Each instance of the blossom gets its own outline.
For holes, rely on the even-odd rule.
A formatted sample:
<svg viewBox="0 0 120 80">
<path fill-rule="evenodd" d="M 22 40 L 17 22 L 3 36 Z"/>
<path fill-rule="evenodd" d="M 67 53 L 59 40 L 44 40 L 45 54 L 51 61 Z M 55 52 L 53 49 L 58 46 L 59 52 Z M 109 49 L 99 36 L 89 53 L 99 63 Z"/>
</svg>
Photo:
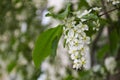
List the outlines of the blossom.
<svg viewBox="0 0 120 80">
<path fill-rule="evenodd" d="M 80 59 L 75 59 L 73 64 L 73 68 L 80 69 L 82 66 Z"/>
<path fill-rule="evenodd" d="M 101 67 L 101 65 L 97 64 L 98 65 L 94 65 L 92 69 L 95 73 L 96 72 L 100 71 Z"/>
<path fill-rule="evenodd" d="M 116 0 L 117 1 L 113 1 L 112 4 L 115 5 L 120 3 L 120 1 Z"/>
<path fill-rule="evenodd" d="M 90 25 L 89 27 L 87 23 L 89 23 L 89 19 L 92 17 L 88 18 L 85 17 L 88 16 L 90 14 L 96 15 L 97 14 L 93 14 L 92 11 L 97 11 L 97 12 L 102 8 L 95 7 L 89 10 L 80 11 L 74 12 L 73 13 L 75 17 L 70 17 L 66 19 L 64 24 L 66 25 L 63 28 L 64 37 L 65 41 L 65 46 L 67 47 L 68 51 L 69 54 L 71 59 L 73 62 L 73 68 L 77 69 L 81 69 L 82 68 L 86 69 L 86 65 L 88 61 L 87 62 L 86 55 L 89 54 L 90 50 L 89 52 L 90 37 L 88 35 L 87 37 L 86 31 L 87 31 L 90 29 L 88 28 L 92 26 Z M 92 29 L 97 31 L 99 30 L 100 22 L 98 18 L 98 20 L 94 19 L 96 20 L 93 19 L 92 24 L 95 26 L 91 27 L 94 28 Z"/>
<path fill-rule="evenodd" d="M 86 15 L 90 13 L 92 10 L 91 9 L 89 10 L 84 10 L 81 14 L 80 10 L 78 13 L 77 11 L 77 17 L 80 18 L 81 18 Z"/>
<path fill-rule="evenodd" d="M 46 80 L 47 78 L 47 76 L 44 72 L 43 75 L 42 73 L 38 79 L 39 80 Z"/>
<path fill-rule="evenodd" d="M 99 30 L 100 24 L 99 20 L 95 21 L 93 21 L 93 24 L 97 26 L 92 28 L 94 29 L 93 30 L 99 31 L 97 30 Z"/>
<path fill-rule="evenodd" d="M 114 69 L 115 69 L 117 64 L 114 57 L 109 57 L 105 59 L 105 66 L 106 68 L 111 74 L 114 73 Z"/>
<path fill-rule="evenodd" d="M 112 2 L 113 5 L 116 5 L 120 3 L 120 1 L 118 0 L 107 0 L 108 2 Z"/>
<path fill-rule="evenodd" d="M 86 32 L 89 28 L 88 29 L 88 25 L 84 24 L 81 22 L 80 21 L 77 25 L 76 22 L 77 21 L 71 20 L 71 23 L 69 19 L 66 23 L 64 29 L 63 27 L 64 33 L 64 37 L 66 41 L 65 44 L 66 45 L 68 49 L 68 53 L 70 54 L 70 57 L 73 62 L 73 68 L 78 69 L 76 70 L 83 68 L 81 67 L 85 68 L 86 60 L 85 56 L 87 52 L 88 53 L 89 53 L 89 49 L 88 45 L 90 42 L 90 37 L 86 35 L 85 30 Z"/>
<path fill-rule="evenodd" d="M 94 7 L 93 10 L 98 11 L 102 10 L 101 9 L 101 7 L 97 8 L 99 7 Z"/>
</svg>

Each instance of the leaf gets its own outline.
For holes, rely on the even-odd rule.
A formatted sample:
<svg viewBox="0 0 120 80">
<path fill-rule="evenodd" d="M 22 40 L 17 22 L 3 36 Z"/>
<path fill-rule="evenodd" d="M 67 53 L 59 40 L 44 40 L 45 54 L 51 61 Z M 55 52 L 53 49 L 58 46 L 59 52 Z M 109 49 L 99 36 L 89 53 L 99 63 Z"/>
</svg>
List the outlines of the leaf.
<svg viewBox="0 0 120 80">
<path fill-rule="evenodd" d="M 98 60 L 103 60 L 103 58 L 105 55 L 109 50 L 109 44 L 106 44 L 104 45 L 98 50 L 97 57 Z"/>
<path fill-rule="evenodd" d="M 60 39 L 62 32 L 62 25 L 58 25 L 57 27 L 49 29 L 48 30 L 44 32 L 39 35 L 37 40 L 35 44 L 34 51 L 33 49 L 33 53 L 32 57 L 33 55 L 33 60 L 36 67 L 39 68 L 39 67 L 41 63 L 45 58 L 51 54 L 54 54 L 55 56 L 56 52 L 56 51 L 59 39 Z"/>
<path fill-rule="evenodd" d="M 52 45 L 52 55 L 51 55 L 53 59 L 56 55 L 56 52 L 58 44 L 59 38 L 57 37 L 53 40 Z"/>
<path fill-rule="evenodd" d="M 83 19 L 92 20 L 97 20 L 98 18 L 98 16 L 94 14 L 90 13 L 82 17 Z"/>
<path fill-rule="evenodd" d="M 112 55 L 116 54 L 118 49 L 120 39 L 119 41 L 119 35 L 117 34 L 117 30 L 115 29 L 111 31 L 110 36 L 110 49 L 111 55 Z"/>
<path fill-rule="evenodd" d="M 59 14 L 49 13 L 45 15 L 47 16 L 51 16 L 57 19 L 63 19 L 68 16 L 69 13 L 71 8 L 70 9 L 71 5 L 70 3 L 69 3 L 66 8 L 65 11 Z"/>
<path fill-rule="evenodd" d="M 94 30 L 93 31 L 93 27 L 97 26 L 94 24 L 93 25 L 93 21 L 90 21 L 86 23 L 89 25 L 89 30 L 87 31 L 85 31 L 88 37 L 89 35 L 90 37 L 97 32 Z"/>
<path fill-rule="evenodd" d="M 10 73 L 14 68 L 16 65 L 16 60 L 14 60 L 10 62 L 7 67 L 7 71 Z"/>
<path fill-rule="evenodd" d="M 89 7 L 89 4 L 85 1 L 87 0 L 81 0 L 80 2 L 79 0 L 78 7 L 80 9 L 83 7 Z"/>
<path fill-rule="evenodd" d="M 101 26 L 105 26 L 107 24 L 107 20 L 102 18 L 99 18 L 99 21 Z"/>
</svg>

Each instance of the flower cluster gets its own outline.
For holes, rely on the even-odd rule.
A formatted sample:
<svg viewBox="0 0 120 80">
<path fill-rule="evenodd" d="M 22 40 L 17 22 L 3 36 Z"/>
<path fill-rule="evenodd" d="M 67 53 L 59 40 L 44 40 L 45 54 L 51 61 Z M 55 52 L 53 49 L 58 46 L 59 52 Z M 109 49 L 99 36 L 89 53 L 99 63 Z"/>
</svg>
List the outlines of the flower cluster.
<svg viewBox="0 0 120 80">
<path fill-rule="evenodd" d="M 89 15 L 90 15 L 92 11 L 96 12 L 100 12 L 101 8 L 99 7 L 93 7 L 92 9 L 88 10 L 84 10 L 83 12 L 79 11 L 75 13 L 78 19 L 79 18 L 80 18 L 81 22 L 89 21 L 89 19 L 85 19 L 84 16 Z M 96 25 L 93 27 L 93 31 L 94 30 L 98 31 L 100 26 L 100 22 L 98 18 L 97 20 L 93 20 L 92 24 L 93 22 L 93 25 Z"/>
<path fill-rule="evenodd" d="M 68 53 L 70 54 L 70 57 L 73 61 L 73 68 L 77 69 L 81 69 L 82 68 L 86 69 L 86 64 L 87 60 L 86 58 L 86 54 L 89 54 L 89 46 L 88 46 L 90 43 L 90 38 L 91 37 L 87 36 L 86 31 L 90 30 L 89 29 L 88 25 L 85 23 L 90 20 L 85 18 L 84 17 L 86 16 L 90 14 L 91 14 L 92 11 L 98 11 L 101 9 L 99 8 L 92 8 L 94 9 L 86 10 L 82 12 L 79 11 L 74 13 L 75 17 L 70 18 L 72 17 L 66 19 L 65 23 L 65 27 L 63 28 L 65 41 L 65 45 L 68 49 Z M 95 26 L 100 26 L 99 21 L 100 20 L 95 21 L 94 19 L 92 22 L 93 25 L 94 23 L 95 27 L 92 27 L 94 28 L 92 29 L 97 31 L 99 28 Z M 76 18 L 78 19 L 80 20 L 76 20 Z"/>
<path fill-rule="evenodd" d="M 87 31 L 88 30 L 88 26 L 87 25 L 80 22 L 78 23 L 80 24 L 76 24 L 76 20 L 75 22 L 73 17 L 72 19 L 69 19 L 64 28 L 64 32 L 66 43 L 65 43 L 69 51 L 67 52 L 69 53 L 71 58 L 73 61 L 73 68 L 77 69 L 81 69 L 82 67 L 85 68 L 86 60 L 85 56 L 87 52 L 88 53 L 89 53 L 89 49 L 88 45 L 90 42 L 90 37 L 88 37 L 84 31 Z"/>
<path fill-rule="evenodd" d="M 107 0 L 108 2 L 112 2 L 113 5 L 116 5 L 120 3 L 120 0 Z"/>
<path fill-rule="evenodd" d="M 108 71 L 112 74 L 113 74 L 115 69 L 117 65 L 116 61 L 114 57 L 107 57 L 105 60 L 105 66 Z"/>
</svg>

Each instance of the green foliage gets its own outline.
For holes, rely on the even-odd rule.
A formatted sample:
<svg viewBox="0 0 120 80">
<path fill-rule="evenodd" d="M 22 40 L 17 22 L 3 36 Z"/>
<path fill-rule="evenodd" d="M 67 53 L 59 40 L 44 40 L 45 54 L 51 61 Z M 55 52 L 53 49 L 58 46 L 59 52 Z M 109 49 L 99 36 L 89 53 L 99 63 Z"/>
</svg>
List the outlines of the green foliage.
<svg viewBox="0 0 120 80">
<path fill-rule="evenodd" d="M 38 0 L 1 0 L 0 3 L 0 80 L 1 80 L 1 76 L 7 75 L 10 79 L 12 71 L 16 73 L 14 79 L 17 80 L 16 78 L 20 76 L 21 76 L 23 80 L 37 80 L 39 75 L 40 75 L 40 70 L 35 68 L 33 64 L 32 63 L 32 57 L 36 67 L 39 68 L 40 64 L 44 61 L 47 56 L 49 56 L 53 59 L 55 58 L 57 49 L 58 43 L 62 34 L 62 31 L 63 25 L 58 25 L 57 27 L 49 29 L 45 31 L 46 27 L 49 27 L 49 24 L 45 26 L 41 25 L 43 11 L 46 10 L 47 4 L 47 0 L 43 0 L 44 4 L 43 3 L 39 3 L 39 7 L 40 8 L 36 7 L 36 3 L 33 2 L 36 1 L 40 1 Z M 99 31 L 95 30 L 92 28 L 97 26 L 92 22 L 99 20 L 100 25 L 101 26 L 97 28 L 103 28 L 103 31 L 109 32 L 109 33 L 105 34 L 101 31 L 100 36 L 94 45 L 95 45 L 94 53 L 91 53 L 94 59 L 93 59 L 95 63 L 105 67 L 104 62 L 106 58 L 106 57 L 111 56 L 116 56 L 118 57 L 117 61 L 117 65 L 116 72 L 115 74 L 109 74 L 107 70 L 102 72 L 100 68 L 97 73 L 92 71 L 93 66 L 90 70 L 73 70 L 68 64 L 67 66 L 62 65 L 62 67 L 64 66 L 64 71 L 65 69 L 67 75 L 63 78 L 63 76 L 61 80 L 101 80 L 105 79 L 107 80 L 107 76 L 106 75 L 114 77 L 115 76 L 118 71 L 120 65 L 120 61 L 119 57 L 120 51 L 120 11 L 119 12 L 120 7 L 119 4 L 115 6 L 116 5 L 111 5 L 112 3 L 105 2 L 106 10 L 105 12 L 103 8 L 100 13 L 93 10 L 92 12 L 87 15 L 81 18 L 87 19 L 88 20 L 82 23 L 89 25 L 89 31 L 86 31 L 87 36 L 91 36 L 92 39 L 96 38 L 96 34 L 99 34 Z M 61 9 L 58 13 L 55 13 L 51 11 L 45 16 L 50 16 L 57 20 L 64 21 L 64 19 L 68 17 L 73 18 L 77 21 L 77 19 L 79 24 L 80 20 L 74 17 L 74 12 L 86 10 L 93 8 L 98 6 L 102 8 L 104 6 L 103 5 L 100 0 L 94 0 L 90 1 L 90 6 L 89 3 L 85 0 L 78 0 L 78 2 L 75 2 L 70 0 L 69 4 L 68 2 L 66 6 L 62 5 L 66 8 Z M 60 65 L 60 59 L 58 58 L 57 60 L 51 64 L 49 60 L 48 63 L 56 67 L 56 63 L 57 65 L 57 70 L 58 66 L 62 69 Z M 27 28 L 25 32 L 22 32 L 21 30 L 23 23 L 27 24 Z M 104 17 L 107 13 L 107 9 L 108 11 L 108 17 L 112 18 L 117 17 L 116 21 L 108 19 Z M 33 44 L 37 36 L 38 35 L 39 35 L 36 41 L 34 49 L 33 48 Z M 56 73 L 57 77 L 57 78 L 61 77 L 59 73 L 58 75 L 59 69 Z M 110 9 L 115 9 L 116 7 L 115 13 Z M 101 40 L 102 36 L 106 37 L 102 39 Z M 68 68 L 69 69 L 71 70 L 67 72 Z M 102 1 L 106 1 L 108 0 L 104 0 Z M 74 72 L 76 73 L 74 76 Z M 102 12 L 102 15 L 98 15 L 101 14 Z M 108 30 L 110 29 L 110 32 Z M 47 77 L 49 77 L 48 74 Z M 33 54 L 32 52 L 33 49 Z"/>
<path fill-rule="evenodd" d="M 98 18 L 98 16 L 94 14 L 90 13 L 90 14 L 83 16 L 82 18 L 89 20 L 97 20 Z"/>
<path fill-rule="evenodd" d="M 83 7 L 87 7 L 88 9 L 89 5 L 86 1 L 86 0 L 81 1 L 79 0 L 78 5 L 78 9 L 81 9 Z"/>
<path fill-rule="evenodd" d="M 62 20 L 68 16 L 71 10 L 71 3 L 69 3 L 66 8 L 64 12 L 63 10 L 63 12 L 58 14 L 50 13 L 46 14 L 46 16 L 52 16 L 54 18 Z"/>
<path fill-rule="evenodd" d="M 117 35 L 117 31 L 118 30 L 115 29 L 111 30 L 111 31 L 109 35 L 110 35 L 110 49 L 111 55 L 113 55 L 117 54 L 118 48 L 120 44 L 119 41 L 120 43 L 120 38 L 118 34 Z"/>
<path fill-rule="evenodd" d="M 35 44 L 35 47 L 33 51 L 33 58 L 34 64 L 35 64 L 38 69 L 41 63 L 45 58 L 51 54 L 55 54 L 54 55 L 56 54 L 57 45 L 62 33 L 62 25 L 58 25 L 57 27 L 49 29 L 46 31 L 40 34 Z"/>
<path fill-rule="evenodd" d="M 15 60 L 13 61 L 12 61 L 8 64 L 7 69 L 8 72 L 11 72 L 14 68 L 16 66 L 17 62 Z"/>
<path fill-rule="evenodd" d="M 34 3 L 33 4 L 33 0 L 1 0 L 0 3 L 0 75 L 1 73 L 0 80 L 1 80 L 1 78 L 4 74 L 6 75 L 7 73 L 7 78 L 10 78 L 11 80 L 10 76 L 11 74 L 16 73 L 15 75 L 17 75 L 21 74 L 22 79 L 23 80 L 37 80 L 38 77 L 40 73 L 39 74 L 35 74 L 41 71 L 37 70 L 34 70 L 35 68 L 32 63 L 32 46 L 35 40 L 36 36 L 46 28 L 46 26 L 45 25 L 43 29 L 43 27 L 40 23 L 42 22 L 40 20 L 35 17 L 37 17 L 36 13 L 37 9 Z M 27 26 L 26 29 L 25 33 L 24 31 L 23 33 L 21 30 L 23 26 L 25 29 L 25 27 L 23 23 Z M 31 73 L 28 71 L 28 67 L 33 67 L 31 68 L 35 71 L 30 71 L 33 73 Z M 24 70 L 24 72 L 22 73 L 20 72 L 20 70 Z M 17 80 L 18 77 L 14 77 L 15 80 Z M 22 59 L 20 55 L 20 53 L 22 55 Z M 1 64 L 1 62 L 3 63 L 5 64 Z M 26 75 L 23 74 L 24 73 L 26 73 Z M 44 6 L 40 7 L 43 8 L 43 7 Z M 27 76 L 30 75 L 31 74 L 31 76 Z M 44 3 L 43 5 L 45 5 Z M 23 66 L 27 66 L 25 67 Z M 22 68 L 24 67 L 24 69 Z M 14 59 L 11 59 L 12 58 Z M 37 77 L 34 77 L 35 76 Z"/>
<path fill-rule="evenodd" d="M 105 56 L 105 54 L 109 52 L 109 46 L 110 45 L 106 44 L 104 45 L 98 50 L 97 54 L 96 58 L 97 56 L 98 61 L 101 60 L 99 61 L 103 61 L 103 59 Z"/>
</svg>

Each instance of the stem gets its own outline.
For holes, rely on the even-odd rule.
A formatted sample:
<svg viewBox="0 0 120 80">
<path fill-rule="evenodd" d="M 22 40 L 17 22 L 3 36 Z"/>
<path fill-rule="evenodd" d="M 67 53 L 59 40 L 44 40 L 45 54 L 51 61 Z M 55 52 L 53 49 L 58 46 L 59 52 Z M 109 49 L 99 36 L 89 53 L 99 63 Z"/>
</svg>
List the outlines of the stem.
<svg viewBox="0 0 120 80">
<path fill-rule="evenodd" d="M 107 19 L 111 20 L 109 15 L 108 14 L 105 4 L 104 0 L 101 0 L 102 5 L 104 14 Z M 113 10 L 112 9 L 112 11 L 113 11 Z M 111 11 L 110 10 L 110 12 L 111 12 Z M 103 14 L 102 13 L 102 15 L 103 15 Z"/>
<path fill-rule="evenodd" d="M 91 53 L 90 51 L 91 55 L 91 68 L 96 62 L 95 55 L 96 45 L 103 31 L 104 27 L 101 27 L 97 35 L 92 44 L 91 49 Z"/>
<path fill-rule="evenodd" d="M 99 16 L 100 17 L 109 13 L 118 9 L 120 9 L 120 8 L 116 8 L 112 9 L 103 13 L 97 16 Z"/>
<path fill-rule="evenodd" d="M 107 11 L 104 0 L 101 0 L 102 5 L 103 9 L 103 11 L 105 14 L 106 19 L 107 19 L 109 24 L 111 24 L 107 27 L 108 33 L 108 42 L 110 45 L 111 47 L 111 44 L 110 35 L 113 27 L 111 26 L 113 26 L 112 21 L 108 13 L 114 11 L 115 10 L 117 9 L 115 9 L 108 11 Z M 110 80 L 110 74 L 108 73 L 106 77 L 107 80 Z M 103 14 L 102 13 L 102 15 L 103 15 Z"/>
</svg>

